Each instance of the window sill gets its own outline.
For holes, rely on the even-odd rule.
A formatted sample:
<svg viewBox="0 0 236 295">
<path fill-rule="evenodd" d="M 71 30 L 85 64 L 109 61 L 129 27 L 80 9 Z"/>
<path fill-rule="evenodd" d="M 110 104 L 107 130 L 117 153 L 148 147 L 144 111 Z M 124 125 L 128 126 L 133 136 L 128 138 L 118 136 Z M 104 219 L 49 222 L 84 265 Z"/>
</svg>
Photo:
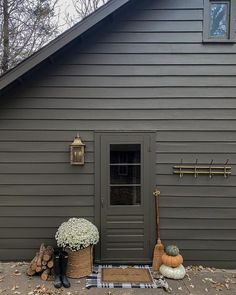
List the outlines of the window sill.
<svg viewBox="0 0 236 295">
<path fill-rule="evenodd" d="M 230 39 L 226 40 L 222 39 L 215 40 L 217 39 L 205 39 L 204 38 L 203 43 L 219 43 L 230 44 L 234 44 L 236 41 L 235 39 Z"/>
</svg>

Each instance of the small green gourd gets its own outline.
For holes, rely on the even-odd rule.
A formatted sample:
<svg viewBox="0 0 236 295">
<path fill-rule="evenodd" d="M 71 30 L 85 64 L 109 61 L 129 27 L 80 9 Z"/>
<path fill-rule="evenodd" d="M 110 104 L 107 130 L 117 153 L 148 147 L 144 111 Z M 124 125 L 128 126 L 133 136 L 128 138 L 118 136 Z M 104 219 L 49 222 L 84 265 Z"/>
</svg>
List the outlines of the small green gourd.
<svg viewBox="0 0 236 295">
<path fill-rule="evenodd" d="M 175 256 L 179 255 L 179 248 L 175 245 L 168 245 L 165 250 L 166 254 L 170 256 Z"/>
</svg>

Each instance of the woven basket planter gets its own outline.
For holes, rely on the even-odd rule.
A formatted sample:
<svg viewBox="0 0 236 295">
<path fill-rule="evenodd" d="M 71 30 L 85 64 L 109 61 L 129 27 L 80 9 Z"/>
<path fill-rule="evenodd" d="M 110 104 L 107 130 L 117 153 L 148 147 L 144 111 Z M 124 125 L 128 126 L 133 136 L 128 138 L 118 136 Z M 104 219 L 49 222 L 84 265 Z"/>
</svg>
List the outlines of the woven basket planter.
<svg viewBox="0 0 236 295">
<path fill-rule="evenodd" d="M 73 251 L 66 249 L 68 255 L 67 276 L 71 278 L 81 278 L 91 274 L 93 265 L 93 247 L 91 246 L 77 251 Z"/>
</svg>

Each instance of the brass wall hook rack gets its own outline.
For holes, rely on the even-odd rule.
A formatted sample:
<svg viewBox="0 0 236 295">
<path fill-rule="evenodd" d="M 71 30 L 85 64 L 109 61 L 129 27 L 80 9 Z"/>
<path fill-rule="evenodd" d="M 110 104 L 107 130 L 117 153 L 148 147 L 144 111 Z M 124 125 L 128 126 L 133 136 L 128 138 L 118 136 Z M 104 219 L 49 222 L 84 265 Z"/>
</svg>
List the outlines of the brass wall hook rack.
<svg viewBox="0 0 236 295">
<path fill-rule="evenodd" d="M 215 175 L 223 175 L 226 179 L 230 174 L 231 176 L 231 166 L 228 166 L 229 159 L 228 158 L 224 165 L 213 165 L 213 161 L 212 159 L 209 165 L 204 164 L 200 165 L 198 163 L 198 159 L 196 159 L 195 164 L 189 165 L 184 165 L 183 163 L 183 159 L 181 159 L 180 165 L 177 165 L 173 167 L 174 171 L 173 172 L 174 174 L 178 174 L 181 179 L 186 174 L 190 175 L 191 173 L 196 178 L 200 175 L 209 175 L 209 178 L 211 178 Z"/>
</svg>

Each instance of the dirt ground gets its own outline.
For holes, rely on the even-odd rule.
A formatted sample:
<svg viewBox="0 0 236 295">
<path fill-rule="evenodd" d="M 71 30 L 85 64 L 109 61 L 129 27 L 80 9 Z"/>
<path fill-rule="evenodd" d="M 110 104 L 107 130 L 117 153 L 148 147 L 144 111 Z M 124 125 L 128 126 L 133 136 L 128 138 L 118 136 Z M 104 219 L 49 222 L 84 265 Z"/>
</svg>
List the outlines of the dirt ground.
<svg viewBox="0 0 236 295">
<path fill-rule="evenodd" d="M 52 295 L 56 294 L 69 295 L 74 295 L 78 294 L 83 295 L 103 294 L 108 295 L 125 295 L 158 294 L 162 295 L 168 293 L 161 289 L 104 289 L 92 288 L 88 290 L 85 287 L 85 279 L 70 279 L 71 284 L 71 288 L 68 289 L 62 288 L 58 290 L 54 288 L 52 281 L 43 282 L 39 276 L 28 277 L 25 272 L 27 267 L 27 263 L 21 262 L 0 263 L 0 294 L 7 295 L 13 295 L 17 294 L 28 295 Z M 171 288 L 171 294 L 176 295 L 184 294 L 193 295 L 202 295 L 206 294 L 213 295 L 236 295 L 236 270 L 228 270 L 197 267 L 192 267 L 187 270 L 187 274 L 185 278 L 179 281 L 171 280 L 167 280 L 169 285 Z"/>
</svg>

